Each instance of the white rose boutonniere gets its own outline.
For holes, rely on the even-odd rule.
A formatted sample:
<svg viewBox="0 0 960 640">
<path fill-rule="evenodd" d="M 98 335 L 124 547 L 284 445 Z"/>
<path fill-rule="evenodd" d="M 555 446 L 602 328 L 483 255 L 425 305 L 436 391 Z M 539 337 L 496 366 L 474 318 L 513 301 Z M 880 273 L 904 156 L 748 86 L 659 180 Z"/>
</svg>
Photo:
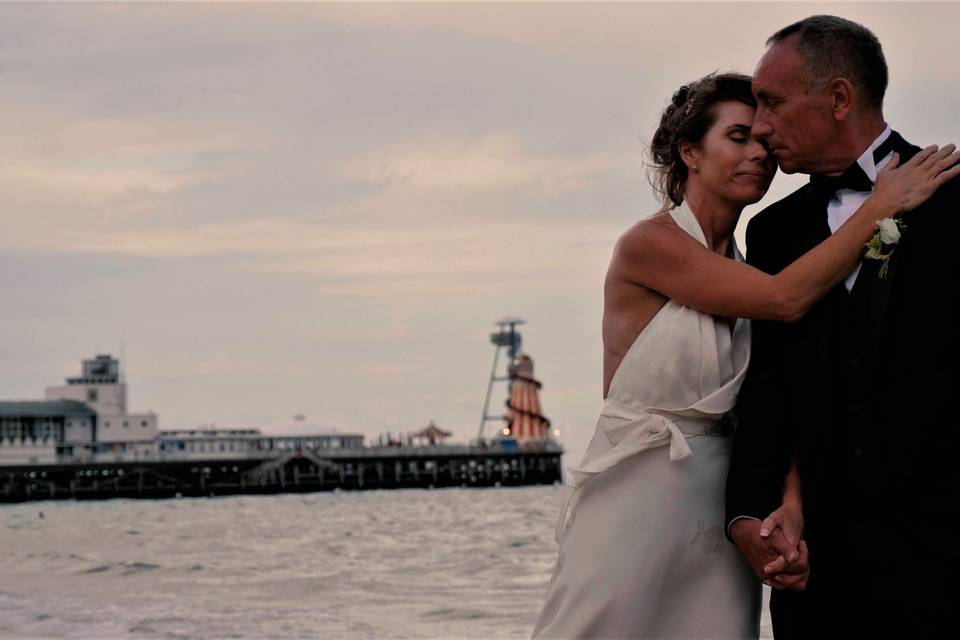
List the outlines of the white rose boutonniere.
<svg viewBox="0 0 960 640">
<path fill-rule="evenodd" d="M 898 221 L 891 218 L 885 218 L 877 223 L 877 225 L 881 241 L 887 245 L 894 245 L 898 243 L 901 235 L 900 229 L 898 225 Z"/>
<path fill-rule="evenodd" d="M 882 261 L 878 274 L 879 279 L 886 279 L 889 269 L 889 260 L 900 240 L 903 233 L 907 228 L 904 222 L 898 218 L 885 218 L 876 224 L 877 231 L 865 246 L 864 258 Z"/>
</svg>

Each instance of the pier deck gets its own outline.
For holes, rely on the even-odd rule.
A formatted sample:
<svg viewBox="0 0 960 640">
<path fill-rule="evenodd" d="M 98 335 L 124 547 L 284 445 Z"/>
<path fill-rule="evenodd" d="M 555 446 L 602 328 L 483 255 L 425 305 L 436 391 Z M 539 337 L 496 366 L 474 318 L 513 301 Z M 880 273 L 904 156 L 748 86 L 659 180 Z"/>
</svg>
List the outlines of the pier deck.
<svg viewBox="0 0 960 640">
<path fill-rule="evenodd" d="M 321 491 L 339 489 L 351 490 L 464 486 L 476 487 L 551 484 L 561 481 L 561 449 L 549 440 L 516 448 L 444 445 L 417 447 L 376 447 L 332 450 L 300 449 L 267 458 L 253 458 L 99 462 L 0 466 L 0 503 L 58 499 L 157 498 Z"/>
</svg>

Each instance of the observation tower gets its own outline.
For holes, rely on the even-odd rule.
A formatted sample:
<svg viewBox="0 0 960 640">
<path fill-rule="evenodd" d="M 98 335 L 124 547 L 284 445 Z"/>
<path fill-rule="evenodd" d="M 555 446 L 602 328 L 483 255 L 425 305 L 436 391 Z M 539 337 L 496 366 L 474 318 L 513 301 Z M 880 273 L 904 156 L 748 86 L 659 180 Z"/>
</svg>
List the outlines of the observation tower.
<svg viewBox="0 0 960 640">
<path fill-rule="evenodd" d="M 508 317 L 495 322 L 499 330 L 490 334 L 490 340 L 496 348 L 478 433 L 478 441 L 482 442 L 486 423 L 492 421 L 501 421 L 505 423 L 497 437 L 503 439 L 513 439 L 517 441 L 546 440 L 550 435 L 550 421 L 543 415 L 539 395 L 542 383 L 534 378 L 532 357 L 521 351 L 522 337 L 516 327 L 525 323 L 522 319 Z M 499 415 L 489 415 L 489 405 L 492 388 L 495 382 L 507 382 L 506 413 Z M 507 375 L 498 375 L 497 368 L 501 349 L 507 349 Z"/>
</svg>

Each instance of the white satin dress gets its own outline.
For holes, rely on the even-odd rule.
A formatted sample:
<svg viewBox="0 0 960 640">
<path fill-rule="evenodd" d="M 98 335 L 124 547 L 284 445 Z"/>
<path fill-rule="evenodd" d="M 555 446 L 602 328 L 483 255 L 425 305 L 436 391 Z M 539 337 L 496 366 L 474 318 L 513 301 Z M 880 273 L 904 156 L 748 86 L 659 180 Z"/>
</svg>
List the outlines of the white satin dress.
<svg viewBox="0 0 960 640">
<path fill-rule="evenodd" d="M 758 638 L 761 586 L 745 559 L 724 535 L 724 490 L 731 449 L 733 424 L 729 417 L 749 361 L 750 321 L 738 319 L 731 335 L 730 324 L 670 300 L 663 306 L 635 340 L 615 372 L 594 435 L 579 467 L 569 467 L 572 489 L 559 518 L 556 534 L 559 552 L 545 602 L 533 631 L 533 638 Z M 669 212 L 680 227 L 706 246 L 705 236 L 690 208 L 683 204 Z M 734 244 L 735 259 L 744 260 Z"/>
</svg>

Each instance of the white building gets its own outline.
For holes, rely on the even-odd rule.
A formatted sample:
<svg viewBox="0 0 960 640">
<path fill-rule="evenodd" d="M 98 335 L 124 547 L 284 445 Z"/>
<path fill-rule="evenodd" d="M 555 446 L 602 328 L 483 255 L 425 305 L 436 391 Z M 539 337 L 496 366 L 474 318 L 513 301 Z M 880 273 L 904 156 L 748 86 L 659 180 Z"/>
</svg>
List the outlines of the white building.
<svg viewBox="0 0 960 640">
<path fill-rule="evenodd" d="M 82 362 L 82 375 L 68 378 L 65 385 L 47 387 L 45 393 L 46 400 L 70 400 L 82 403 L 91 408 L 96 414 L 96 421 L 86 430 L 75 428 L 66 433 L 64 443 L 98 442 L 105 443 L 143 441 L 151 441 L 156 438 L 158 427 L 157 415 L 153 413 L 131 414 L 127 413 L 127 384 L 122 381 L 119 360 L 103 354 Z"/>
<path fill-rule="evenodd" d="M 158 420 L 155 413 L 131 414 L 127 412 L 127 386 L 122 380 L 119 361 L 108 355 L 99 355 L 82 363 L 82 374 L 77 377 L 67 378 L 64 385 L 47 387 L 44 400 L 16 401 L 0 401 L 0 464 L 43 464 L 69 460 L 83 461 L 115 458 L 118 451 L 134 459 L 155 459 Z"/>
<path fill-rule="evenodd" d="M 43 401 L 0 401 L 0 465 L 49 464 L 60 462 L 118 462 L 172 460 L 222 460 L 244 458 L 268 458 L 298 450 L 325 450 L 363 447 L 364 435 L 355 433 L 339 433 L 334 429 L 308 423 L 304 416 L 296 416 L 293 421 L 268 425 L 266 434 L 257 429 L 182 429 L 159 431 L 157 415 L 153 413 L 128 413 L 127 390 L 117 358 L 102 354 L 82 362 L 82 375 L 65 379 L 65 384 L 47 387 Z"/>
<path fill-rule="evenodd" d="M 0 402 L 0 464 L 34 464 L 55 463 L 58 458 L 58 449 L 68 437 L 78 437 L 91 431 L 96 421 L 96 413 L 83 403 L 69 400 L 55 401 L 24 401 Z"/>
<path fill-rule="evenodd" d="M 264 434 L 258 429 L 181 429 L 160 431 L 157 437 L 159 460 L 208 459 L 266 458 L 298 450 L 308 450 L 316 453 L 331 449 L 363 448 L 363 434 L 339 433 L 314 433 L 292 430 L 279 433 Z"/>
</svg>

